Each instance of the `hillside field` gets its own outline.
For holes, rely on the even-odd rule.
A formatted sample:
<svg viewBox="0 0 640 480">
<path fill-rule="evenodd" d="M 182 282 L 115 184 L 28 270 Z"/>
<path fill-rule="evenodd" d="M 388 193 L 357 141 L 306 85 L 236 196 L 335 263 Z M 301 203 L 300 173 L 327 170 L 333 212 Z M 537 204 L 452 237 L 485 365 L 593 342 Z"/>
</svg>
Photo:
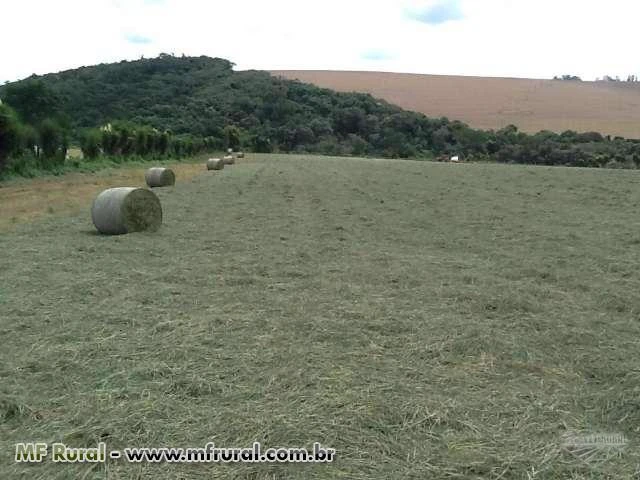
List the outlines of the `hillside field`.
<svg viewBox="0 0 640 480">
<path fill-rule="evenodd" d="M 572 130 L 580 132 L 596 131 L 606 135 L 618 135 L 627 138 L 640 138 L 640 83 L 612 82 L 585 82 L 526 79 L 426 75 L 395 73 L 335 71 L 271 71 L 272 74 L 315 84 L 322 87 L 347 92 L 354 91 L 368 93 L 408 110 L 417 111 L 431 117 L 445 116 L 452 120 L 461 120 L 476 128 L 487 129 L 497 129 L 513 124 L 529 134 L 548 129 L 557 132 Z"/>
<path fill-rule="evenodd" d="M 220 172 L 198 172 L 199 164 L 187 166 L 174 187 L 156 190 L 164 209 L 164 226 L 157 232 L 108 237 L 96 234 L 88 213 L 91 200 L 103 187 L 143 183 L 139 167 L 46 180 L 68 185 L 66 192 L 40 198 L 51 211 L 34 217 L 4 192 L 39 195 L 44 179 L 1 185 L 2 218 L 16 218 L 0 228 L 0 478 L 47 479 L 329 479 L 631 479 L 640 472 L 640 274 L 638 250 L 640 243 L 640 172 L 612 170 L 253 154 Z M 310 447 L 315 442 L 337 450 L 337 461 L 327 464 L 134 464 L 112 459 L 105 464 L 18 464 L 13 461 L 16 441 L 61 441 L 76 448 L 106 442 L 109 449 L 129 447 L 201 447 L 212 440 L 218 446 Z M 566 445 L 567 434 L 604 433 L 623 435 L 629 443 L 617 449 L 580 451 Z"/>
</svg>

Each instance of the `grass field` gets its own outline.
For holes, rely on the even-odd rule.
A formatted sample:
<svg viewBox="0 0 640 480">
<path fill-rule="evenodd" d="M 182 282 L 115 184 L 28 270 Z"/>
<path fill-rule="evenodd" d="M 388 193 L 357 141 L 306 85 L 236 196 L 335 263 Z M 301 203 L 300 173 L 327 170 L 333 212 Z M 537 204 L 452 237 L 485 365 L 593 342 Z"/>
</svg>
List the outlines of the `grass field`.
<svg viewBox="0 0 640 480">
<path fill-rule="evenodd" d="M 417 111 L 432 117 L 446 116 L 452 120 L 461 120 L 476 128 L 498 129 L 513 123 L 525 132 L 534 133 L 543 130 L 561 131 L 574 130 L 579 132 L 592 131 L 631 138 L 640 138 L 640 83 L 614 82 L 585 82 L 503 78 L 426 75 L 395 73 L 328 71 L 274 71 L 271 73 L 341 91 L 356 91 L 368 93 L 409 110 Z"/>
<path fill-rule="evenodd" d="M 72 214 L 86 210 L 98 193 L 105 189 L 115 185 L 145 186 L 144 171 L 153 165 L 149 163 L 143 166 L 139 162 L 129 165 L 125 164 L 117 168 L 105 168 L 93 173 L 71 173 L 61 176 L 45 176 L 32 180 L 17 178 L 4 183 L 0 182 L 0 232 L 11 230 L 22 223 L 51 215 Z M 204 156 L 200 156 L 185 162 L 163 161 L 152 164 L 169 166 L 182 180 L 189 180 L 204 170 L 203 164 Z"/>
<path fill-rule="evenodd" d="M 266 155 L 253 155 L 222 171 L 204 173 L 157 191 L 164 207 L 164 225 L 159 232 L 110 237 L 96 235 L 87 208 L 43 216 L 31 223 L 18 221 L 0 237 L 0 478 L 48 479 L 326 479 L 571 479 L 637 479 L 640 471 L 640 277 L 638 249 L 640 245 L 640 172 L 626 171 Z M 120 459 L 103 465 L 53 464 L 26 465 L 13 463 L 14 442 L 35 440 L 93 447 L 103 439 L 110 449 L 131 446 L 250 446 L 255 440 L 269 446 L 310 447 L 314 441 L 337 450 L 337 462 L 323 465 L 129 464 Z M 615 433 L 626 436 L 629 445 L 620 450 L 577 452 L 563 447 L 563 436 L 578 432 Z M 40 180 L 20 185 L 37 193 Z"/>
</svg>

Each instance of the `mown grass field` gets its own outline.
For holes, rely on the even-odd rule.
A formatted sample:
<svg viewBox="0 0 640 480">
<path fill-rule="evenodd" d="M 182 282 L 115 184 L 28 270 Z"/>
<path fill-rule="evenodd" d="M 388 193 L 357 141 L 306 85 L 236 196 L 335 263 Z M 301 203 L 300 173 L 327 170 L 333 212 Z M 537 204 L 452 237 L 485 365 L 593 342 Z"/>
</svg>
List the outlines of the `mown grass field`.
<svg viewBox="0 0 640 480">
<path fill-rule="evenodd" d="M 85 212 L 95 197 L 104 189 L 116 185 L 144 186 L 144 172 L 149 166 L 162 165 L 170 167 L 183 180 L 189 180 L 203 171 L 202 164 L 206 156 L 199 156 L 185 161 L 165 160 L 161 162 L 139 162 L 121 165 L 115 168 L 103 165 L 87 164 L 97 169 L 93 172 L 74 172 L 59 176 L 49 175 L 33 179 L 15 178 L 9 181 L 0 182 L 0 232 L 11 230 L 23 223 L 54 215 L 75 214 L 81 211 Z"/>
<path fill-rule="evenodd" d="M 566 479 L 637 478 L 640 471 L 640 272 L 639 172 L 494 165 L 443 164 L 411 161 L 253 155 L 220 172 L 205 172 L 158 191 L 164 209 L 165 223 L 159 232 L 106 237 L 95 234 L 87 206 L 77 213 L 51 214 L 0 232 L 0 478 L 51 479 L 327 479 Z M 248 446 L 259 440 L 265 447 L 322 445 L 337 449 L 337 462 L 323 465 L 128 464 L 122 460 L 96 466 L 50 463 L 27 465 L 13 463 L 14 442 L 35 440 L 91 447 L 104 440 L 110 449 L 131 446 Z M 621 451 L 595 452 L 584 460 L 562 446 L 565 434 L 583 432 L 624 434 L 630 442 Z"/>
</svg>

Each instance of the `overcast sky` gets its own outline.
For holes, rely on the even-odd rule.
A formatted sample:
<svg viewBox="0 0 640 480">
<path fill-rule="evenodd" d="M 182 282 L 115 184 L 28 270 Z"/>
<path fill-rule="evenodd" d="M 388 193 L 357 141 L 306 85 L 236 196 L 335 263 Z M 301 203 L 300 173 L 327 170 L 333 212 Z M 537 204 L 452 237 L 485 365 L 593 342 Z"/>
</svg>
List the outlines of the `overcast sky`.
<svg viewBox="0 0 640 480">
<path fill-rule="evenodd" d="M 640 56 L 636 50 L 640 40 L 640 1 L 629 0 L 259 0 L 0 0 L 0 82 L 99 63 L 156 56 L 161 52 L 226 58 L 236 64 L 236 69 L 308 69 L 365 70 L 441 74 L 546 78 L 564 74 L 578 75 L 587 81 L 605 75 L 625 77 L 630 74 L 640 75 Z"/>
</svg>

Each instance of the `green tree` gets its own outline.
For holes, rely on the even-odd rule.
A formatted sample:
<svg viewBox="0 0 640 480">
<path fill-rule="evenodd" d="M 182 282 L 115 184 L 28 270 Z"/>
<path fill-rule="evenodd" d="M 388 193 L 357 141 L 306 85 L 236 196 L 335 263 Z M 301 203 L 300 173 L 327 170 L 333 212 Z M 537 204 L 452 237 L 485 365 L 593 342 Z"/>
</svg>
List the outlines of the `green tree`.
<svg viewBox="0 0 640 480">
<path fill-rule="evenodd" d="M 241 133 L 238 127 L 232 125 L 228 125 L 224 127 L 223 132 L 224 136 L 225 148 L 231 148 L 235 150 L 240 147 L 240 141 Z"/>
<path fill-rule="evenodd" d="M 39 153 L 38 140 L 38 132 L 33 126 L 29 125 L 22 125 L 20 137 L 21 137 L 21 150 L 28 152 L 33 155 L 37 157 Z"/>
<path fill-rule="evenodd" d="M 20 133 L 21 126 L 14 111 L 6 105 L 0 103 L 0 171 L 6 164 L 6 162 L 10 156 L 16 153 L 17 149 L 19 149 L 21 140 Z"/>
<path fill-rule="evenodd" d="M 61 110 L 61 101 L 57 94 L 45 84 L 42 80 L 33 79 L 23 81 L 9 84 L 4 87 L 3 100 L 14 108 L 23 122 L 33 125 L 37 125 L 46 119 L 55 117 L 59 115 Z"/>
<path fill-rule="evenodd" d="M 149 147 L 149 140 L 150 132 L 145 128 L 139 128 L 135 133 L 135 150 L 136 154 L 141 156 L 145 156 L 151 153 L 151 149 Z"/>
<path fill-rule="evenodd" d="M 166 155 L 169 149 L 170 141 L 170 133 L 165 131 L 160 134 L 157 138 L 157 144 L 156 148 L 158 153 L 163 156 Z"/>
<path fill-rule="evenodd" d="M 39 144 L 43 158 L 45 161 L 44 166 L 50 166 L 63 163 L 65 158 L 66 151 L 65 146 L 65 135 L 58 123 L 50 119 L 46 119 L 38 126 Z"/>
<path fill-rule="evenodd" d="M 93 159 L 97 158 L 100 154 L 100 148 L 102 136 L 100 130 L 92 129 L 85 132 L 84 133 L 81 139 L 81 148 L 83 155 L 84 159 Z"/>
<path fill-rule="evenodd" d="M 113 131 L 109 126 L 102 128 L 101 133 L 101 143 L 104 154 L 111 156 L 114 156 L 118 154 L 118 133 Z"/>
</svg>

